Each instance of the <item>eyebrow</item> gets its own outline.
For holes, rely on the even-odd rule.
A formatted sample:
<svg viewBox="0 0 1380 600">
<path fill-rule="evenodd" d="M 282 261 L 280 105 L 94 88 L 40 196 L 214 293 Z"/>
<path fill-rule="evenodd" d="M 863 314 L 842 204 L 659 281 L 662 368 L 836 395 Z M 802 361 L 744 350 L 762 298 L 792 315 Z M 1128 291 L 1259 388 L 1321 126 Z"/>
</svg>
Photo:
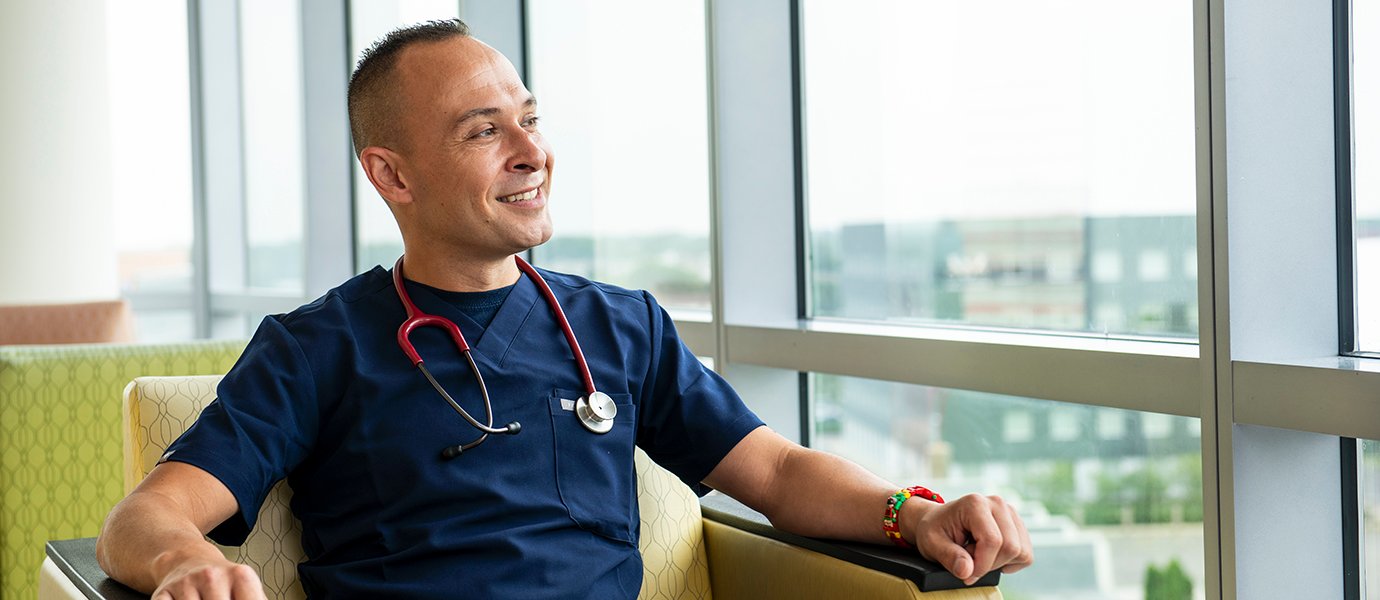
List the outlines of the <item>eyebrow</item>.
<svg viewBox="0 0 1380 600">
<path fill-rule="evenodd" d="M 486 107 L 484 108 L 478 108 L 467 111 L 453 122 L 453 127 L 458 127 L 468 121 L 477 117 L 486 116 L 491 116 L 500 113 L 501 109 L 494 107 Z M 522 106 L 524 108 L 530 108 L 536 106 L 537 102 L 534 95 L 529 94 Z"/>
</svg>

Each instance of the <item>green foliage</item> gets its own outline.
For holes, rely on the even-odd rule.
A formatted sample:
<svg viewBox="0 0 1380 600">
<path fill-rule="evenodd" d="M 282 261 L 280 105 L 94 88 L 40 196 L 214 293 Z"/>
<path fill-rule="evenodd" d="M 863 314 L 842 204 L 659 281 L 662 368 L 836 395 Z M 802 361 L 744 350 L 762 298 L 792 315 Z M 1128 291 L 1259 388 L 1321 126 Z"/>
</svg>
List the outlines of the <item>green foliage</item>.
<svg viewBox="0 0 1380 600">
<path fill-rule="evenodd" d="M 1030 497 L 1041 502 L 1051 514 L 1071 516 L 1091 525 L 1117 525 L 1125 523 L 1149 524 L 1174 522 L 1177 511 L 1182 522 L 1202 522 L 1202 500 L 1201 458 L 1197 455 L 1185 455 L 1172 462 L 1160 461 L 1126 473 L 1102 472 L 1096 476 L 1096 496 L 1090 500 L 1080 500 L 1075 493 L 1075 473 L 1073 460 L 1058 460 L 1044 468 L 1033 469 L 1021 479 L 1020 488 L 1028 491 Z"/>
<path fill-rule="evenodd" d="M 1176 558 L 1171 560 L 1162 570 L 1153 564 L 1148 565 L 1146 570 L 1144 588 L 1144 600 L 1188 600 L 1192 598 L 1193 583 Z"/>
<path fill-rule="evenodd" d="M 1072 461 L 1064 460 L 1054 463 L 1048 471 L 1029 476 L 1021 487 L 1030 491 L 1034 497 L 1039 499 L 1051 514 L 1071 515 L 1076 503 L 1075 490 L 1074 467 Z"/>
</svg>

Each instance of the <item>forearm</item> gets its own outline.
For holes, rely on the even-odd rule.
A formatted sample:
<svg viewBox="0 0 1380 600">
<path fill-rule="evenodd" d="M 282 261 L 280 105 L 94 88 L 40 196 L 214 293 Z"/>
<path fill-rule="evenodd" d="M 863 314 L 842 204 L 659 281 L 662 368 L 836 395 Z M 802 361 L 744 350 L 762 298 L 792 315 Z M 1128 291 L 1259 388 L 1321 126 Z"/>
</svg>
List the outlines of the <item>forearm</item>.
<svg viewBox="0 0 1380 600">
<path fill-rule="evenodd" d="M 843 458 L 811 449 L 796 447 L 783 452 L 769 492 L 762 502 L 762 511 L 776 527 L 805 536 L 882 543 L 888 541 L 882 529 L 882 519 L 887 499 L 900 487 Z M 927 503 L 917 499 L 903 504 L 901 520 L 913 522 L 921 517 Z"/>
<path fill-rule="evenodd" d="M 181 511 L 172 499 L 157 493 L 136 491 L 113 508 L 97 541 L 97 560 L 107 574 L 128 586 L 146 593 L 154 591 L 174 568 L 189 562 L 208 562 L 225 561 L 224 557 L 216 547 L 207 541 L 195 523 L 181 515 Z"/>
<path fill-rule="evenodd" d="M 802 447 L 761 426 L 743 438 L 703 481 L 766 515 L 776 527 L 805 536 L 883 543 L 888 539 L 881 526 L 887 499 L 898 491 L 899 487 L 840 457 Z M 999 497 L 968 494 L 943 505 L 914 497 L 903 504 L 897 521 L 903 539 L 916 547 L 922 556 L 938 562 L 969 585 L 995 567 L 1010 573 L 1028 566 L 1033 559 L 1028 532 L 1013 508 Z"/>
</svg>

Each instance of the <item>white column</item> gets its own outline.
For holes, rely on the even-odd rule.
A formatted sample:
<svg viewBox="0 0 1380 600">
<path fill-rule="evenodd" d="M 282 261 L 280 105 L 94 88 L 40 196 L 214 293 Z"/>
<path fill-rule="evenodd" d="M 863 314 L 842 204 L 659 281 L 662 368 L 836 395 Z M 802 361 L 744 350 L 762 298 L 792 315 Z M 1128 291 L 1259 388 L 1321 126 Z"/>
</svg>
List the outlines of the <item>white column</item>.
<svg viewBox="0 0 1380 600">
<path fill-rule="evenodd" d="M 0 122 L 3 141 L 0 145 L 0 304 L 60 302 L 115 298 L 118 294 L 112 215 L 110 163 L 111 144 L 107 77 L 105 0 L 6 0 L 0 7 Z M 165 166 L 157 155 L 143 161 L 149 194 L 159 193 L 160 172 Z"/>
</svg>

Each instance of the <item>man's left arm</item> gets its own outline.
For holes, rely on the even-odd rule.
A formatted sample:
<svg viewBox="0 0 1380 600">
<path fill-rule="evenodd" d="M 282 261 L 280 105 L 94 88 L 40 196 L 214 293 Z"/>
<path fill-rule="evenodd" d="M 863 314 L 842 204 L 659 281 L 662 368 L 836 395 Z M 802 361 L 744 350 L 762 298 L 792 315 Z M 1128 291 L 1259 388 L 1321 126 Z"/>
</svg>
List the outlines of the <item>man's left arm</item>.
<svg viewBox="0 0 1380 600">
<path fill-rule="evenodd" d="M 804 536 L 881 543 L 889 543 L 881 525 L 887 499 L 901 488 L 842 458 L 830 454 L 801 447 L 763 425 L 745 436 L 704 479 L 704 483 L 729 495 L 767 516 L 774 526 Z M 1029 535 L 1015 510 L 999 497 L 970 494 L 941 505 L 917 497 L 903 503 L 898 519 L 903 538 L 916 547 L 924 557 L 939 563 L 968 585 L 994 569 L 1008 574 L 1030 565 L 1033 557 Z"/>
</svg>

